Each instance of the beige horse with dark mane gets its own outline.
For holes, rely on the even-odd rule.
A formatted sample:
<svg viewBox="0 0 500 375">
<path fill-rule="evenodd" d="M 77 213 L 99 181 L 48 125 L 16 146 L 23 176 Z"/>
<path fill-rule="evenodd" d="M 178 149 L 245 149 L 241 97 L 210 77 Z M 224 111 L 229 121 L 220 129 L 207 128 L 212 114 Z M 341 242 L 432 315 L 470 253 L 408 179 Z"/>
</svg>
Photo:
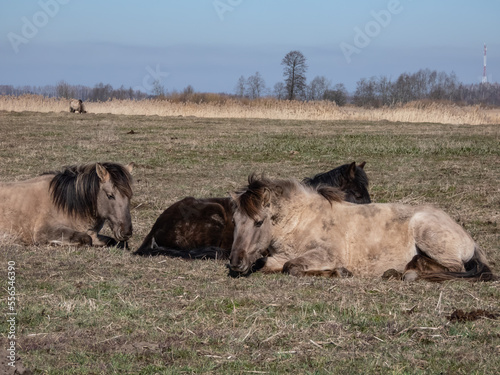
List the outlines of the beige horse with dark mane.
<svg viewBox="0 0 500 375">
<path fill-rule="evenodd" d="M 81 99 L 77 100 L 76 99 L 72 99 L 70 102 L 70 112 L 73 113 L 77 112 L 81 114 L 83 113 L 87 113 L 87 111 L 85 109 L 85 107 L 82 100 Z"/>
<path fill-rule="evenodd" d="M 0 184 L 0 232 L 12 234 L 23 244 L 72 244 L 76 245 L 113 246 L 119 241 L 126 241 L 132 234 L 132 226 L 129 205 L 132 194 L 130 173 L 134 164 L 124 166 L 113 163 L 98 163 L 94 164 L 68 167 L 59 172 L 51 172 L 25 181 Z M 107 221 L 116 239 L 98 234 Z"/>
<path fill-rule="evenodd" d="M 294 180 L 272 180 L 250 176 L 249 185 L 232 196 L 236 206 L 234 217 L 235 229 L 234 240 L 230 256 L 230 267 L 233 272 L 248 274 L 257 260 L 267 255 L 267 259 L 262 269 L 263 272 L 286 272 L 296 276 L 311 275 L 344 276 L 381 276 L 390 268 L 402 274 L 405 280 L 414 280 L 419 277 L 434 281 L 461 278 L 480 280 L 494 280 L 483 253 L 468 233 L 443 211 L 430 206 L 413 206 L 397 204 L 377 204 L 359 205 L 343 202 L 341 193 L 338 189 L 329 187 L 310 188 Z"/>
</svg>

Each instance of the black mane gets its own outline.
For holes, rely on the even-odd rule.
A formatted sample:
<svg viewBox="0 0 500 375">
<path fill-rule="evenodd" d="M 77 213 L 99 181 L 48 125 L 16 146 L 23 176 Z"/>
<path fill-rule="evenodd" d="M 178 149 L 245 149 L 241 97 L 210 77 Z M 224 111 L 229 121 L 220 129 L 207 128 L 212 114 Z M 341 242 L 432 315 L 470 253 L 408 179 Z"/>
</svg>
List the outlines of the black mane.
<svg viewBox="0 0 500 375">
<path fill-rule="evenodd" d="M 354 163 L 342 165 L 327 172 L 317 174 L 311 178 L 305 178 L 302 182 L 307 185 L 314 187 L 321 185 L 325 185 L 338 187 L 346 193 L 346 200 L 355 203 L 370 203 L 371 199 L 368 191 L 369 181 L 367 176 L 363 168 L 365 164 L 364 162 L 358 166 Z"/>
<path fill-rule="evenodd" d="M 53 202 L 57 207 L 70 215 L 82 217 L 95 217 L 97 212 L 97 198 L 99 191 L 99 178 L 96 171 L 96 164 L 67 166 L 64 170 L 57 172 L 51 172 L 54 176 L 50 183 L 49 188 Z M 121 193 L 130 198 L 132 195 L 132 190 L 131 185 L 132 177 L 126 168 L 119 164 L 111 163 L 100 163 L 108 172 L 113 183 Z"/>
</svg>

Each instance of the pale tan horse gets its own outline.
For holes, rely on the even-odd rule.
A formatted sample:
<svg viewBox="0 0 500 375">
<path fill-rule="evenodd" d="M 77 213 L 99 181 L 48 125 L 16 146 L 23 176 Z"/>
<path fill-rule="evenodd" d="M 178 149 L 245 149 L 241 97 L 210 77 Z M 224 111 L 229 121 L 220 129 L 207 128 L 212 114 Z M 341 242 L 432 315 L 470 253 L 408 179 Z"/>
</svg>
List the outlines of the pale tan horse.
<svg viewBox="0 0 500 375">
<path fill-rule="evenodd" d="M 86 111 L 82 100 L 81 99 L 77 100 L 76 99 L 72 99 L 70 102 L 70 112 L 73 113 L 77 112 L 81 114 L 83 113 L 87 113 L 87 111 Z"/>
<path fill-rule="evenodd" d="M 375 204 L 359 205 L 343 202 L 341 193 L 338 189 L 324 186 L 314 189 L 293 180 L 272 180 L 250 176 L 249 185 L 232 195 L 236 208 L 234 215 L 235 230 L 229 265 L 232 272 L 248 274 L 257 260 L 267 255 L 267 259 L 261 270 L 265 272 L 284 272 L 299 276 L 308 275 L 351 276 L 382 276 L 387 270 L 392 269 L 404 274 L 404 279 L 413 280 L 419 277 L 435 281 L 457 278 L 465 278 L 477 280 L 490 280 L 494 278 L 482 252 L 468 233 L 441 210 L 430 206 L 413 206 L 397 204 Z"/>
<path fill-rule="evenodd" d="M 126 241 L 132 234 L 132 226 L 129 205 L 132 194 L 130 173 L 134 163 L 124 166 L 113 163 L 97 163 L 93 164 L 68 167 L 59 172 L 51 172 L 25 181 L 0 184 L 0 232 L 9 233 L 25 244 L 64 244 L 106 246 L 114 246 L 119 241 Z M 115 239 L 98 234 L 105 222 L 109 224 Z"/>
</svg>

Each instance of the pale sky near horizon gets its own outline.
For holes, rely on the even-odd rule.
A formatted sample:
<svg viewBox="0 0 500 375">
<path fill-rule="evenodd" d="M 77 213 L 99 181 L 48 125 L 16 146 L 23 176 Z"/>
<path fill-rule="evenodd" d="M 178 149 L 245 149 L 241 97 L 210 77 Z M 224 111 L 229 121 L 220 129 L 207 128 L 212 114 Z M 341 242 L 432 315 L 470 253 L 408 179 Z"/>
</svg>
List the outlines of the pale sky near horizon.
<svg viewBox="0 0 500 375">
<path fill-rule="evenodd" d="M 326 76 L 334 84 L 343 82 L 351 93 L 359 79 L 385 75 L 394 79 L 403 72 L 411 73 L 424 68 L 457 74 L 460 81 L 467 83 L 481 82 L 483 59 L 483 42 L 488 45 L 488 80 L 497 82 L 500 75 L 500 42 L 499 1 L 362 0 L 356 1 L 243 0 L 107 1 L 44 0 L 32 1 L 0 0 L 0 84 L 10 84 L 15 86 L 56 84 L 60 79 L 72 84 L 92 86 L 100 82 L 112 84 L 115 88 L 122 86 L 149 89 L 153 79 L 158 78 L 167 90 L 180 90 L 191 84 L 196 91 L 233 93 L 238 77 L 260 72 L 269 88 L 282 79 L 281 59 L 291 50 L 300 50 L 308 61 L 308 82 L 318 75 Z"/>
</svg>

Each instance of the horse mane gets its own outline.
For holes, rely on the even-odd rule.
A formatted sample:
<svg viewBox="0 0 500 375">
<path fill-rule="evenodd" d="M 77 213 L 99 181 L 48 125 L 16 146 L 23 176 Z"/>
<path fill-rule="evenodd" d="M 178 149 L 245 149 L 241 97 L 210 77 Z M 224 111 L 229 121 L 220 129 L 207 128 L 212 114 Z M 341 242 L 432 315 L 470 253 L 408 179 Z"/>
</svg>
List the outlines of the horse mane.
<svg viewBox="0 0 500 375">
<path fill-rule="evenodd" d="M 253 172 L 252 174 L 248 176 L 248 185 L 236 192 L 236 196 L 233 197 L 237 207 L 241 209 L 248 216 L 254 218 L 260 211 L 263 197 L 265 190 L 271 186 L 271 180 L 263 176 L 259 179 Z"/>
<path fill-rule="evenodd" d="M 49 190 L 54 204 L 60 209 L 70 215 L 82 217 L 95 217 L 97 210 L 97 199 L 100 181 L 96 171 L 96 163 L 92 164 L 65 166 L 62 171 L 56 172 L 50 172 L 45 174 L 55 174 L 49 185 Z M 123 166 L 118 163 L 100 163 L 108 171 L 111 180 L 120 193 L 130 198 L 132 197 L 132 190 L 131 186 L 132 178 L 128 170 Z"/>
<path fill-rule="evenodd" d="M 326 185 L 318 185 L 314 190 L 319 194 L 325 198 L 329 203 L 336 202 L 340 202 L 344 201 L 345 193 L 339 188 Z"/>
<path fill-rule="evenodd" d="M 266 189 L 274 193 L 285 197 L 289 197 L 298 192 L 302 192 L 308 194 L 318 194 L 324 198 L 330 203 L 343 201 L 345 195 L 343 191 L 338 188 L 321 184 L 315 187 L 309 186 L 294 179 L 282 180 L 272 180 L 263 176 L 259 178 L 254 173 L 248 176 L 248 185 L 235 193 L 237 195 L 233 197 L 236 205 L 239 208 L 249 217 L 254 218 L 258 215 L 260 211 L 265 198 L 264 196 Z"/>
<path fill-rule="evenodd" d="M 349 179 L 349 171 L 351 167 L 351 164 L 345 164 L 326 172 L 317 174 L 310 178 L 304 178 L 302 182 L 308 185 L 312 186 L 316 186 L 320 184 L 324 184 L 332 186 L 341 186 L 345 181 Z M 363 168 L 365 164 L 364 162 L 354 168 L 355 172 L 354 179 L 355 183 L 359 186 L 369 187 L 369 180 L 367 175 Z"/>
</svg>

